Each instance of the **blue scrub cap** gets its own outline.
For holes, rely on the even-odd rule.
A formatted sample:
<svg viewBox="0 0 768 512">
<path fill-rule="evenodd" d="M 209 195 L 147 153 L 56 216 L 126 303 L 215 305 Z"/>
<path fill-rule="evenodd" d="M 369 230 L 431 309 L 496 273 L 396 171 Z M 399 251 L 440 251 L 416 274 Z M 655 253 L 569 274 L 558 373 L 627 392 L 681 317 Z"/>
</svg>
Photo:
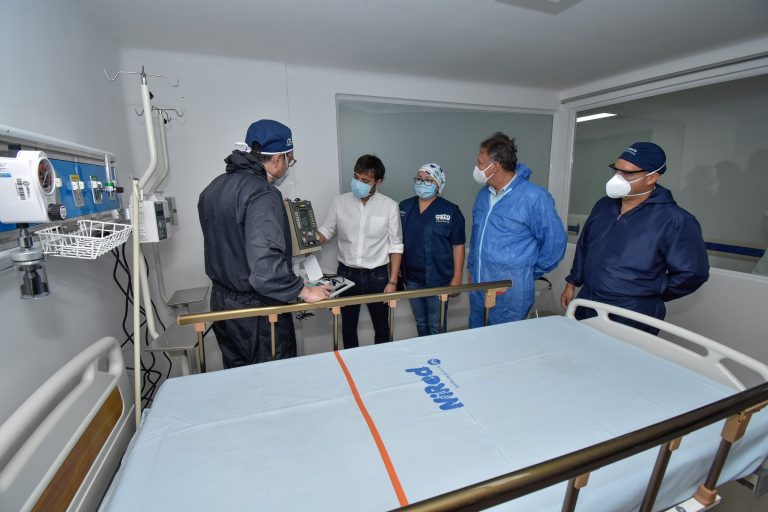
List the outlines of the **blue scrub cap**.
<svg viewBox="0 0 768 512">
<path fill-rule="evenodd" d="M 293 150 L 292 135 L 290 128 L 279 122 L 268 119 L 262 119 L 251 124 L 246 132 L 245 142 L 248 147 L 252 146 L 254 141 L 259 143 L 261 147 L 261 153 L 266 155 L 287 153 Z"/>
<path fill-rule="evenodd" d="M 666 154 L 660 146 L 650 142 L 636 142 L 624 150 L 619 158 L 631 163 L 640 168 L 648 172 L 657 172 L 662 175 L 666 170 Z"/>
</svg>

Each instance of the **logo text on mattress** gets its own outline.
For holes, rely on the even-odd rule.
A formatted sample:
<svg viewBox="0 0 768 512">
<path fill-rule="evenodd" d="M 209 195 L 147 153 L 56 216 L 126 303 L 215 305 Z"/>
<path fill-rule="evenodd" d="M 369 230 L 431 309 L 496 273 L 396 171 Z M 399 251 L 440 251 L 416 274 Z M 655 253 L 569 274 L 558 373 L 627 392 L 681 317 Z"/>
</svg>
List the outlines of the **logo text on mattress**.
<svg viewBox="0 0 768 512">
<path fill-rule="evenodd" d="M 430 368 L 426 367 L 419 367 L 404 370 L 421 378 L 422 382 L 428 385 L 423 389 L 432 399 L 434 403 L 439 404 L 441 410 L 446 410 L 455 409 L 463 407 L 463 405 L 450 389 L 441 381 L 440 377 L 434 374 Z"/>
</svg>

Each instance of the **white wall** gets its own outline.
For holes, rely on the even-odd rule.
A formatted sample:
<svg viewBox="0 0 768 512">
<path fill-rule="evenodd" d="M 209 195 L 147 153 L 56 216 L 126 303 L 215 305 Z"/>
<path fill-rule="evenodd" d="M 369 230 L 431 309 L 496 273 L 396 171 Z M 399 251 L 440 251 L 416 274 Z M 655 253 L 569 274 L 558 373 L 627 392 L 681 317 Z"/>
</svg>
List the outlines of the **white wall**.
<svg viewBox="0 0 768 512">
<path fill-rule="evenodd" d="M 766 321 L 766 305 L 768 301 L 768 279 L 758 276 L 713 269 L 710 280 L 698 291 L 691 296 L 668 304 L 668 320 L 722 342 L 734 348 L 768 363 L 768 325 Z M 764 59 L 652 83 L 597 95 L 593 97 L 566 103 L 562 109 L 563 116 L 556 118 L 556 133 L 571 133 L 573 124 L 574 112 L 651 95 L 719 81 L 727 77 L 751 76 L 768 72 L 768 59 Z M 696 67 L 763 52 L 768 45 L 768 37 L 753 41 L 627 73 L 561 92 L 561 98 L 568 98 Z M 552 190 L 560 209 L 567 205 L 570 181 L 569 167 L 572 150 L 563 143 L 562 167 L 554 167 L 549 184 L 560 182 Z M 561 276 L 567 275 L 573 253 L 573 245 L 569 244 L 566 257 L 557 272 L 555 289 L 558 297 L 564 286 Z M 564 138 L 570 140 L 570 134 Z"/>
<path fill-rule="evenodd" d="M 121 170 L 130 165 L 130 156 L 127 152 L 125 123 L 119 105 L 123 102 L 119 86 L 105 80 L 103 67 L 115 69 L 120 61 L 117 46 L 87 15 L 68 3 L 56 1 L 12 1 L 3 4 L 3 17 L 14 21 L 3 24 L 3 37 L 11 46 L 6 46 L 0 77 L 0 123 L 89 146 L 114 152 Z M 78 261 L 47 257 L 47 269 L 52 294 L 44 299 L 22 301 L 18 296 L 16 277 L 11 269 L 0 272 L 0 326 L 0 424 L 35 389 L 64 363 L 90 343 L 106 335 L 122 336 L 120 326 L 123 303 L 112 280 L 112 264 L 108 256 L 95 261 Z"/>
<path fill-rule="evenodd" d="M 225 168 L 222 160 L 232 151 L 234 141 L 242 141 L 248 125 L 259 118 L 272 118 L 290 125 L 294 133 L 295 155 L 299 162 L 281 188 L 286 196 L 311 200 L 319 218 L 324 216 L 333 197 L 339 193 L 339 158 L 336 115 L 336 95 L 341 94 L 549 110 L 557 110 L 556 92 L 549 91 L 317 68 L 254 60 L 244 60 L 133 49 L 122 52 L 122 66 L 129 69 L 145 64 L 148 72 L 182 76 L 180 87 L 173 90 L 158 80 L 152 87 L 156 104 L 184 109 L 185 115 L 181 122 L 173 122 L 167 135 L 172 169 L 166 191 L 178 198 L 180 225 L 172 240 L 161 244 L 169 293 L 176 289 L 208 284 L 203 263 L 202 239 L 196 208 L 199 192 Z M 331 349 L 332 319 L 326 311 L 320 311 L 312 318 L 296 324 L 306 352 L 312 353 Z M 146 161 L 141 123 L 129 119 L 130 138 L 137 163 Z M 408 304 L 398 308 L 397 339 L 415 335 Z M 336 245 L 332 243 L 320 253 L 321 266 L 329 272 L 336 269 Z M 457 305 L 449 329 L 466 324 L 466 305 Z M 361 339 L 364 343 L 373 340 L 366 312 L 361 317 Z M 125 89 L 126 102 L 138 105 L 138 91 Z M 466 156 L 472 162 L 474 154 Z"/>
</svg>

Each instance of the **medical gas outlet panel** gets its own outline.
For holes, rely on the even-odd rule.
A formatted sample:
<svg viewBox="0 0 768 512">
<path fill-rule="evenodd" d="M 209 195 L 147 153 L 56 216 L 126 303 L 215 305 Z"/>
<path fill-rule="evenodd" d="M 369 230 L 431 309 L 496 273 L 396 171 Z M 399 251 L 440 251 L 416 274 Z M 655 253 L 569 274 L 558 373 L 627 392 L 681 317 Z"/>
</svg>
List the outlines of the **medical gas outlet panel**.
<svg viewBox="0 0 768 512">
<path fill-rule="evenodd" d="M 285 202 L 286 210 L 288 215 L 292 241 L 292 251 L 294 256 L 309 254 L 321 250 L 320 237 L 313 209 L 310 201 L 296 199 L 292 201 L 286 200 Z"/>
<path fill-rule="evenodd" d="M 49 157 L 43 151 L 31 150 L 7 150 L 0 153 L 0 176 L 0 232 L 14 231 L 19 223 L 46 223 L 68 220 L 88 215 L 107 212 L 121 208 L 119 193 L 123 191 L 110 177 L 115 171 L 111 168 L 107 168 L 103 162 L 99 164 L 82 162 L 77 159 L 67 160 Z"/>
</svg>

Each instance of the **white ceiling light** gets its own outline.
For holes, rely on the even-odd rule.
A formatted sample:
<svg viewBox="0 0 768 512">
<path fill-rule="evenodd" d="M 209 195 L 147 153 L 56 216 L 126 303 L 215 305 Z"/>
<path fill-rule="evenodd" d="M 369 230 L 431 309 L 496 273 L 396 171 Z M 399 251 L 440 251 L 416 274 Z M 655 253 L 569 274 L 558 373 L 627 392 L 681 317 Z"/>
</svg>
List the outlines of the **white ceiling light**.
<svg viewBox="0 0 768 512">
<path fill-rule="evenodd" d="M 618 114 L 608 113 L 599 113 L 597 114 L 590 115 L 579 117 L 577 117 L 577 123 L 588 121 L 616 116 Z"/>
</svg>

